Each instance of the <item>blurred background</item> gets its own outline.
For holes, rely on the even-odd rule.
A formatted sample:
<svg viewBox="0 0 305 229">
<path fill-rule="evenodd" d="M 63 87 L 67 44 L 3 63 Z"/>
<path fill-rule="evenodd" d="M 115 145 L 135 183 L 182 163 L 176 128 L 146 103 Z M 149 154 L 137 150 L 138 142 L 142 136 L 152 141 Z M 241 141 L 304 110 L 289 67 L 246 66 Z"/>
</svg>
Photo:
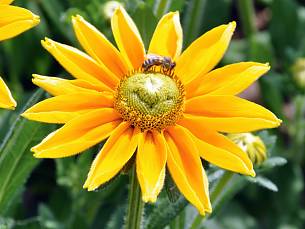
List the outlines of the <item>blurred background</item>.
<svg viewBox="0 0 305 229">
<path fill-rule="evenodd" d="M 0 43 L 0 74 L 8 84 L 18 104 L 16 112 L 0 110 L 0 138 L 2 142 L 0 150 L 0 228 L 122 228 L 127 200 L 128 176 L 122 174 L 113 181 L 95 192 L 86 192 L 82 187 L 90 167 L 91 161 L 102 144 L 76 157 L 53 160 L 42 160 L 34 159 L 29 149 L 44 138 L 56 126 L 31 122 L 18 117 L 21 111 L 32 104 L 48 96 L 31 84 L 31 74 L 35 73 L 68 78 L 70 77 L 41 46 L 39 41 L 45 37 L 80 48 L 72 31 L 71 15 L 80 14 L 98 28 L 113 42 L 110 26 L 110 17 L 117 4 L 122 4 L 127 10 L 135 21 L 147 46 L 157 22 L 163 14 L 169 11 L 180 11 L 182 25 L 184 32 L 184 47 L 188 46 L 194 39 L 215 26 L 233 21 L 237 21 L 237 28 L 228 51 L 219 66 L 242 61 L 269 62 L 272 67 L 270 71 L 240 96 L 261 104 L 274 112 L 284 122 L 279 129 L 255 133 L 263 139 L 267 147 L 268 159 L 256 168 L 259 177 L 254 179 L 246 178 L 237 174 L 231 177 L 228 185 L 222 189 L 223 195 L 213 201 L 215 212 L 195 228 L 238 229 L 266 228 L 291 229 L 305 228 L 304 162 L 305 152 L 305 4 L 304 0 L 179 0 L 126 0 L 117 2 L 100 0 L 17 0 L 13 4 L 27 8 L 41 17 L 41 23 L 35 28 L 13 39 Z M 156 205 L 146 205 L 144 228 L 189 228 L 197 213 L 179 194 L 168 179 L 166 185 Z M 222 170 L 206 165 L 212 189 L 225 174 Z"/>
</svg>

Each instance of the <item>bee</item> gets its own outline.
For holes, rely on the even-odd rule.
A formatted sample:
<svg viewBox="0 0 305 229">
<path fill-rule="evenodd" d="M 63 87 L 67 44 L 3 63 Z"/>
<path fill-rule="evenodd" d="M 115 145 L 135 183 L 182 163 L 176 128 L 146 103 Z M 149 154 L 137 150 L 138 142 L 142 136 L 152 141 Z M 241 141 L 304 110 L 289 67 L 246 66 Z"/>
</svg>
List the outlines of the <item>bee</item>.
<svg viewBox="0 0 305 229">
<path fill-rule="evenodd" d="M 169 57 L 165 56 L 161 56 L 154 54 L 147 54 L 144 62 L 142 65 L 143 70 L 144 68 L 144 72 L 149 72 L 155 66 L 159 66 L 161 67 L 161 71 L 166 73 L 171 72 L 176 65 L 176 63 Z"/>
</svg>

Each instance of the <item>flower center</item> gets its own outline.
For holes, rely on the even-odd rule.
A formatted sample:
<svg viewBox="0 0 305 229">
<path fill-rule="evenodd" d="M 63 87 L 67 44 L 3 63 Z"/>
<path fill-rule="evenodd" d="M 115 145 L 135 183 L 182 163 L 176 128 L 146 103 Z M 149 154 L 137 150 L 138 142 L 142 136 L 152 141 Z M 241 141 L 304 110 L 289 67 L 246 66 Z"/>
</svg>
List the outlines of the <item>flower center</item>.
<svg viewBox="0 0 305 229">
<path fill-rule="evenodd" d="M 143 131 L 151 130 L 155 129 L 159 131 L 168 126 L 174 125 L 178 119 L 180 119 L 182 115 L 184 99 L 184 88 L 181 82 L 172 74 L 168 75 L 158 72 L 149 72 L 135 71 L 132 75 L 124 77 L 120 82 L 115 94 L 115 98 L 114 107 L 121 115 L 124 121 L 129 121 L 134 126 L 139 127 Z"/>
</svg>

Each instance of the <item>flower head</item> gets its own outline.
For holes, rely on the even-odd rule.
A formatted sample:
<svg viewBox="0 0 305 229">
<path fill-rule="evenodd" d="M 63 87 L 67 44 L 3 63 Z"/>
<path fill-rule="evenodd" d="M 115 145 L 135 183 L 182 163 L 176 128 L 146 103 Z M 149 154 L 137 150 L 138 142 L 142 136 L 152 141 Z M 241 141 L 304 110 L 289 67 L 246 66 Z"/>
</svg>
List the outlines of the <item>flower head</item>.
<svg viewBox="0 0 305 229">
<path fill-rule="evenodd" d="M 145 202 L 155 202 L 163 186 L 165 174 L 167 168 L 177 186 L 187 199 L 203 214 L 212 210 L 209 198 L 207 177 L 201 163 L 202 158 L 222 168 L 251 176 L 255 175 L 251 161 L 245 152 L 222 133 L 234 133 L 252 131 L 264 128 L 272 128 L 280 125 L 280 120 L 272 113 L 261 106 L 237 97 L 237 95 L 268 70 L 270 65 L 251 62 L 238 63 L 212 70 L 222 57 L 228 46 L 235 27 L 235 22 L 219 26 L 203 35 L 195 41 L 181 54 L 182 46 L 182 30 L 177 12 L 171 12 L 162 17 L 155 30 L 147 52 L 146 52 L 137 27 L 124 9 L 119 7 L 112 16 L 111 24 L 118 51 L 99 31 L 80 16 L 73 17 L 74 30 L 79 41 L 87 54 L 69 46 L 58 43 L 47 38 L 41 43 L 75 79 L 69 80 L 46 76 L 34 75 L 33 82 L 55 96 L 39 103 L 28 109 L 23 116 L 29 119 L 43 122 L 64 124 L 61 128 L 47 136 L 41 143 L 31 149 L 37 158 L 59 158 L 77 154 L 107 138 L 106 142 L 93 163 L 84 186 L 89 190 L 95 189 L 115 176 L 132 157 L 136 153 L 136 167 L 138 179 L 142 190 L 142 197 Z"/>
<path fill-rule="evenodd" d="M 27 10 L 19 7 L 9 5 L 14 1 L 12 0 L 0 0 L 0 41 L 8 39 L 13 37 L 33 27 L 39 23 L 39 17 Z M 13 98 L 8 88 L 0 76 L 0 108 L 13 109 L 16 107 L 16 102 Z"/>
</svg>

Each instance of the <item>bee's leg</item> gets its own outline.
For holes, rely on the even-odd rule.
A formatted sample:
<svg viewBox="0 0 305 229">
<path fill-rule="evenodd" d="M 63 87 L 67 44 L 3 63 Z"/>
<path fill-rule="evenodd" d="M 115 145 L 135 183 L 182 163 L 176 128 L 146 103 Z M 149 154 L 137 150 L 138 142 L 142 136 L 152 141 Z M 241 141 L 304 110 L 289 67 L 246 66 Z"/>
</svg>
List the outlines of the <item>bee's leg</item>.
<svg viewBox="0 0 305 229">
<path fill-rule="evenodd" d="M 168 75 L 172 77 L 172 73 L 173 75 L 172 69 L 168 69 Z"/>
<path fill-rule="evenodd" d="M 146 66 L 142 69 L 144 69 L 144 72 L 149 72 L 151 67 L 152 66 Z"/>
<path fill-rule="evenodd" d="M 166 69 L 163 64 L 162 66 L 161 64 L 160 69 L 162 74 L 166 74 Z"/>
</svg>

